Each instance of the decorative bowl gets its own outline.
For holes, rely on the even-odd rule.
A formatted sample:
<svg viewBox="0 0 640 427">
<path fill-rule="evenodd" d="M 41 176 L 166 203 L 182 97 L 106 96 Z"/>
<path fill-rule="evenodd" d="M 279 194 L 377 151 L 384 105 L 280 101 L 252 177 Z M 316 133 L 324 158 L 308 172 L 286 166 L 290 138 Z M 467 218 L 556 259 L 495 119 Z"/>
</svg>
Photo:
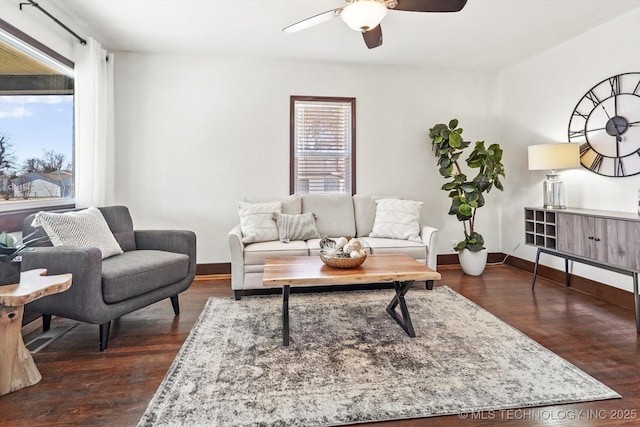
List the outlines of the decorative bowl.
<svg viewBox="0 0 640 427">
<path fill-rule="evenodd" d="M 321 252 L 320 257 L 324 264 L 330 267 L 337 268 L 341 268 L 345 269 L 354 268 L 361 265 L 366 259 L 366 255 L 361 257 L 354 258 L 348 257 L 340 257 L 332 256 L 334 257 L 325 256 Z"/>
</svg>

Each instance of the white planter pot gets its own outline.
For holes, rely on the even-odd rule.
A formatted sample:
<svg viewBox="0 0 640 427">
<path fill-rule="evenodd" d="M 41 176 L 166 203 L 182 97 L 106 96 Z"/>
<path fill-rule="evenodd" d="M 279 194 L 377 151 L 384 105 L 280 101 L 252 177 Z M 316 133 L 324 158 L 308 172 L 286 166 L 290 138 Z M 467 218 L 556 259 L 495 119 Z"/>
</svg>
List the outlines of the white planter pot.
<svg viewBox="0 0 640 427">
<path fill-rule="evenodd" d="M 458 252 L 459 261 L 462 269 L 465 274 L 473 276 L 480 276 L 483 272 L 486 266 L 488 253 L 486 249 L 476 252 L 469 251 L 468 249 L 464 249 Z"/>
</svg>

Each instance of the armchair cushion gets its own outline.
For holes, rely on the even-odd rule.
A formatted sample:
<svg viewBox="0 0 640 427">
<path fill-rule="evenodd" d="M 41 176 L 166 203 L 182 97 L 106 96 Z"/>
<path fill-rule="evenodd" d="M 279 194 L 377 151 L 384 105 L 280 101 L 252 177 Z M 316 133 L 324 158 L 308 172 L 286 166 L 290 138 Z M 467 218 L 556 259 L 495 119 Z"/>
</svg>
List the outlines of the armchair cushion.
<svg viewBox="0 0 640 427">
<path fill-rule="evenodd" d="M 136 249 L 136 242 L 133 227 L 133 222 L 128 209 L 124 206 L 112 206 L 108 208 L 99 209 L 109 226 L 113 235 L 124 252 Z"/>
<path fill-rule="evenodd" d="M 40 212 L 35 216 L 32 226 L 42 226 L 49 237 L 54 246 L 65 246 L 96 247 L 100 249 L 103 259 L 116 255 L 122 254 L 123 251 L 110 229 L 101 211 L 94 207 L 83 210 L 61 213 Z"/>
<path fill-rule="evenodd" d="M 189 256 L 177 253 L 153 250 L 137 250 L 123 253 L 122 255 L 104 260 L 102 264 L 102 289 L 104 300 L 107 304 L 111 304 L 144 294 L 159 288 L 170 285 L 181 280 L 189 273 Z"/>
</svg>

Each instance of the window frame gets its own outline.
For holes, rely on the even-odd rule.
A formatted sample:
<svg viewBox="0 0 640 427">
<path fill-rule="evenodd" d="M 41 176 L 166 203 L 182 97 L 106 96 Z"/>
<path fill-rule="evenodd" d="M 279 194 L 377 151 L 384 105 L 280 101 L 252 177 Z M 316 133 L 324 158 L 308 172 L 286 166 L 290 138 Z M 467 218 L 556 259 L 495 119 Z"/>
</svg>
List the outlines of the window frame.
<svg viewBox="0 0 640 427">
<path fill-rule="evenodd" d="M 36 201 L 16 204 L 15 208 L 0 210 L 0 231 L 15 232 L 21 231 L 24 218 L 33 213 L 41 211 L 64 210 L 72 209 L 76 207 L 75 198 L 73 199 L 61 199 L 61 201 Z M 37 40 L 15 27 L 6 21 L 0 19 L 0 29 L 11 35 L 47 56 L 69 68 L 74 69 L 75 63 Z M 75 138 L 75 116 L 73 133 Z"/>
<path fill-rule="evenodd" d="M 356 97 L 337 97 L 315 96 L 296 96 L 292 95 L 290 98 L 290 194 L 296 193 L 296 174 L 295 170 L 296 156 L 296 148 L 295 106 L 297 101 L 310 102 L 333 102 L 349 104 L 351 115 L 351 127 L 350 131 L 351 135 L 351 152 L 350 156 L 351 182 L 350 190 L 352 195 L 356 194 Z M 347 190 L 345 192 L 336 194 L 347 194 Z M 321 193 L 313 193 L 316 194 L 323 194 Z"/>
</svg>

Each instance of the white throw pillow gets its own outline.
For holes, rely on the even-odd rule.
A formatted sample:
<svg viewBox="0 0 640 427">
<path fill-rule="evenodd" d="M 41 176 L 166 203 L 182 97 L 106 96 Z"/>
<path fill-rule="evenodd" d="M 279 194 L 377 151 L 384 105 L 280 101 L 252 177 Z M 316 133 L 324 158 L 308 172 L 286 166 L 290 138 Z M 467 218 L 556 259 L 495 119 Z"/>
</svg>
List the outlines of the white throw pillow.
<svg viewBox="0 0 640 427">
<path fill-rule="evenodd" d="M 388 199 L 377 199 L 376 216 L 372 231 L 369 235 L 370 237 L 389 238 L 422 242 L 420 235 L 420 226 L 419 224 L 420 214 L 423 203 L 410 200 Z"/>
<path fill-rule="evenodd" d="M 238 210 L 240 218 L 240 224 L 243 237 L 242 239 L 243 243 L 253 243 L 267 241 L 278 241 L 278 231 L 276 223 L 272 217 L 273 213 L 281 213 L 282 206 L 282 202 L 262 203 L 254 203 L 238 202 Z"/>
<path fill-rule="evenodd" d="M 40 212 L 36 214 L 31 226 L 41 226 L 47 234 L 54 246 L 65 246 L 96 247 L 100 249 L 102 254 L 102 259 L 123 253 L 100 210 L 93 206 L 85 210 L 61 213 Z"/>
</svg>

